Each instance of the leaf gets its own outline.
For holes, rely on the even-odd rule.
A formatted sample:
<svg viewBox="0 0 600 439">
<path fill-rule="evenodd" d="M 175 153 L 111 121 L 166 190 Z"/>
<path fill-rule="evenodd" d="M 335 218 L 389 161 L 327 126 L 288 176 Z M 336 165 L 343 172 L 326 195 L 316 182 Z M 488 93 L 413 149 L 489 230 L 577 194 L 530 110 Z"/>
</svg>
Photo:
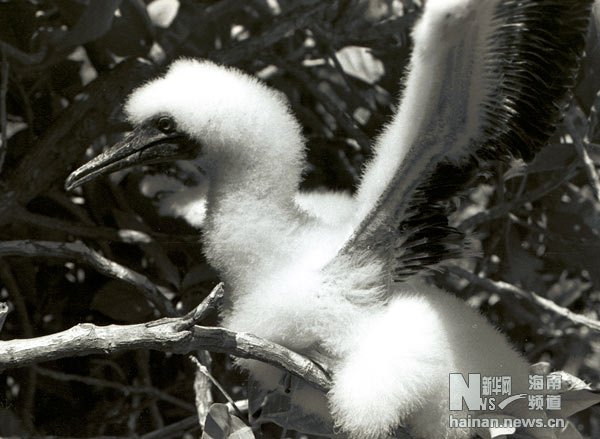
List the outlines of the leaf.
<svg viewBox="0 0 600 439">
<path fill-rule="evenodd" d="M 563 391 L 584 390 L 592 390 L 591 387 L 579 378 L 565 371 L 555 371 L 549 375 L 559 375 L 561 379 L 561 388 Z"/>
<path fill-rule="evenodd" d="M 529 375 L 545 375 L 549 374 L 551 370 L 551 365 L 547 362 L 539 362 L 531 365 L 530 364 L 529 371 Z"/>
<path fill-rule="evenodd" d="M 521 177 L 527 174 L 528 169 L 528 165 L 521 159 L 517 159 L 512 162 L 510 167 L 503 176 L 503 179 L 506 181 L 517 177 Z"/>
<path fill-rule="evenodd" d="M 522 239 L 515 228 L 511 228 L 509 235 L 509 241 L 506 249 L 508 257 L 505 269 L 505 277 L 512 283 L 518 283 L 529 289 L 534 289 L 535 286 L 539 284 L 539 275 L 542 271 L 544 266 L 542 261 L 528 250 L 523 248 L 521 244 Z"/>
<path fill-rule="evenodd" d="M 560 392 L 561 398 L 561 410 L 553 410 L 549 412 L 554 418 L 566 418 L 586 409 L 596 404 L 600 403 L 600 391 L 592 390 L 589 385 L 579 378 L 565 371 L 556 371 L 549 374 L 550 366 L 547 362 L 540 362 L 530 366 L 529 371 L 530 374 L 548 375 L 560 375 L 562 392 Z"/>
<path fill-rule="evenodd" d="M 152 22 L 155 26 L 163 28 L 168 28 L 175 18 L 178 12 L 180 4 L 178 0 L 153 0 L 147 7 L 148 14 Z"/>
<path fill-rule="evenodd" d="M 572 144 L 562 143 L 558 143 L 549 145 L 541 150 L 527 168 L 527 173 L 533 173 L 560 170 L 564 170 L 566 164 L 571 162 L 574 158 L 576 153 L 575 149 Z"/>
<path fill-rule="evenodd" d="M 551 144 L 542 149 L 535 157 L 533 161 L 528 165 L 521 160 L 515 160 L 512 166 L 504 175 L 504 179 L 507 180 L 527 174 L 560 170 L 564 169 L 566 164 L 571 162 L 575 155 L 575 148 L 570 144 L 565 144 L 558 143 Z"/>
<path fill-rule="evenodd" d="M 547 235 L 547 248 L 546 253 L 549 258 L 561 261 L 566 267 L 587 270 L 595 287 L 600 286 L 600 270 L 597 263 L 597 258 L 600 247 L 600 241 L 597 235 L 597 231 L 589 227 L 585 221 L 584 210 L 585 206 L 573 200 L 572 202 L 557 204 L 555 210 L 547 209 L 548 229 L 558 233 Z"/>
<path fill-rule="evenodd" d="M 336 437 L 333 433 L 333 424 L 328 423 L 316 416 L 304 413 L 299 407 L 292 405 L 291 400 L 291 394 L 284 391 L 283 385 L 279 388 L 275 390 L 265 390 L 255 381 L 249 378 L 248 389 L 249 411 L 252 424 L 274 423 L 289 430 L 294 430 L 308 434 L 329 437 Z M 286 377 L 291 379 L 289 387 L 292 388 L 292 392 L 302 386 L 307 386 L 301 380 L 295 377 L 287 375 Z M 254 417 L 255 412 L 261 415 Z"/>
<path fill-rule="evenodd" d="M 120 56 L 145 56 L 148 52 L 154 38 L 154 29 L 152 23 L 142 2 L 135 0 L 126 0 L 120 7 L 120 16 L 115 17 L 113 25 L 100 41 L 101 44 L 106 46 L 113 53 Z"/>
<path fill-rule="evenodd" d="M 107 32 L 111 28 L 115 12 L 119 7 L 122 0 L 106 0 L 102 1 L 90 1 L 87 7 L 77 22 L 61 39 L 57 45 L 60 50 L 64 50 L 75 46 L 82 45 L 99 38 Z"/>
<path fill-rule="evenodd" d="M 566 418 L 586 409 L 592 406 L 600 403 L 600 392 L 589 390 L 571 390 L 561 394 L 561 409 L 551 412 L 553 417 L 561 417 Z"/>
<path fill-rule="evenodd" d="M 152 314 L 153 308 L 139 291 L 132 286 L 124 282 L 116 280 L 111 280 L 104 285 L 97 291 L 92 300 L 90 309 L 98 311 L 115 320 L 131 323 L 139 323 L 147 321 Z"/>
<path fill-rule="evenodd" d="M 373 56 L 368 48 L 356 46 L 348 46 L 335 53 L 343 69 L 346 73 L 359 79 L 369 84 L 376 84 L 385 72 L 385 70 L 382 62 Z"/>
<path fill-rule="evenodd" d="M 557 433 L 557 439 L 584 439 L 575 426 L 570 422 L 568 422 L 565 428 Z"/>
<path fill-rule="evenodd" d="M 579 278 L 567 278 L 567 271 L 563 271 L 557 282 L 552 285 L 546 292 L 546 298 L 552 300 L 561 306 L 566 307 L 570 306 L 577 300 L 583 296 L 584 292 L 590 288 L 591 284 Z"/>
<path fill-rule="evenodd" d="M 578 76 L 578 84 L 574 91 L 578 102 L 586 112 L 592 106 L 596 93 L 600 86 L 600 75 L 598 75 L 600 68 L 600 3 L 596 0 L 592 9 L 592 16 L 590 22 L 590 28 L 588 33 L 585 51 L 586 55 L 582 60 L 582 64 Z"/>
<path fill-rule="evenodd" d="M 252 430 L 241 419 L 231 414 L 225 404 L 215 403 L 210 408 L 206 417 L 204 430 L 201 439 L 255 439 Z"/>
</svg>

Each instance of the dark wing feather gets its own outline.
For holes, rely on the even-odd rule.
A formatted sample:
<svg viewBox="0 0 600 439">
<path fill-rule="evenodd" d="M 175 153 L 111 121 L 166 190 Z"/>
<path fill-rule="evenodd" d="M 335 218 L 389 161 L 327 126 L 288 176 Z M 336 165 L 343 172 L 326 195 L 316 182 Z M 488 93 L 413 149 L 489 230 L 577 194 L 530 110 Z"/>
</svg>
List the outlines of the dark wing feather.
<svg viewBox="0 0 600 439">
<path fill-rule="evenodd" d="M 430 87 L 434 90 L 423 90 L 423 99 L 432 101 L 416 102 L 411 90 L 406 91 L 397 116 L 377 147 L 375 159 L 365 174 L 357 199 L 367 206 L 353 235 L 343 249 L 341 254 L 368 249 L 388 259 L 396 281 L 463 255 L 466 240 L 462 233 L 449 226 L 445 202 L 465 188 L 476 172 L 480 161 L 521 157 L 528 161 L 545 144 L 552 133 L 576 76 L 579 59 L 583 51 L 592 0 L 491 0 L 452 2 L 453 10 L 444 11 L 440 1 L 430 0 L 414 35 L 415 43 L 406 87 Z M 428 107 L 423 111 L 410 112 L 410 104 Z M 426 70 L 427 63 L 443 67 L 445 71 Z M 387 177 L 379 178 L 377 170 L 386 166 Z M 366 199 L 381 194 L 375 204 Z M 434 62 L 427 60 L 424 55 L 440 59 Z M 400 151 L 398 157 L 392 157 L 394 148 Z M 426 78 L 411 78 L 417 72 Z M 477 115 L 469 109 L 477 105 Z M 416 131 L 408 135 L 402 130 Z"/>
</svg>

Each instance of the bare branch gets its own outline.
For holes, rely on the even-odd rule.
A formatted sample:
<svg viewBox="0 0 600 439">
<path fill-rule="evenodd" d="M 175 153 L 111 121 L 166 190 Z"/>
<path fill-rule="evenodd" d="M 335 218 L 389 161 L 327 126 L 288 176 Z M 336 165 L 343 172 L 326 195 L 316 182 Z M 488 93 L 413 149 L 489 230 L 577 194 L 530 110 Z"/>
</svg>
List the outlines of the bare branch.
<svg viewBox="0 0 600 439">
<path fill-rule="evenodd" d="M 34 333 L 25 301 L 11 268 L 5 261 L 0 259 L 0 279 L 4 285 L 8 292 L 9 297 L 14 305 L 18 316 L 19 322 L 26 337 L 33 337 Z"/>
<path fill-rule="evenodd" d="M 330 7 L 330 3 L 311 0 L 305 0 L 301 5 L 276 18 L 270 27 L 262 33 L 244 41 L 222 50 L 216 50 L 210 53 L 208 57 L 228 65 L 236 64 L 242 61 L 254 58 L 257 53 L 263 53 L 275 44 L 294 31 L 308 27 L 310 23 L 314 21 L 316 16 Z"/>
<path fill-rule="evenodd" d="M 201 349 L 228 354 L 244 358 L 253 358 L 283 369 L 305 380 L 317 388 L 327 390 L 330 385 L 329 376 L 322 368 L 310 360 L 284 347 L 250 334 L 233 332 L 223 328 L 193 326 L 193 322 L 206 315 L 208 309 L 215 307 L 222 296 L 222 284 L 218 284 L 196 309 L 182 317 L 169 317 L 141 324 L 98 326 L 91 324 L 81 324 L 59 333 L 35 338 L 0 341 L 0 370 L 68 357 L 103 353 L 107 354 L 138 349 L 151 349 L 159 351 L 187 354 Z"/>
<path fill-rule="evenodd" d="M 5 42 L 0 42 L 0 46 L 3 53 L 17 61 L 21 64 L 25 66 L 30 66 L 38 64 L 42 62 L 45 57 L 47 53 L 47 49 L 45 45 L 37 52 L 32 54 L 24 52 L 9 44 Z"/>
<path fill-rule="evenodd" d="M 196 367 L 196 372 L 202 375 L 212 382 L 212 383 L 228 401 L 228 405 L 230 405 L 239 418 L 244 419 L 244 415 L 238 407 L 233 399 L 220 383 L 215 379 L 207 368 L 207 367 L 200 363 L 200 361 L 195 356 L 190 356 L 190 360 L 193 362 Z"/>
<path fill-rule="evenodd" d="M 19 209 L 17 214 L 20 220 L 26 223 L 39 227 L 56 231 L 61 231 L 74 236 L 97 239 L 105 239 L 111 241 L 119 241 L 134 244 L 146 244 L 152 241 L 152 238 L 146 233 L 138 230 L 124 229 L 117 230 L 112 228 L 100 226 L 90 226 L 84 225 L 78 222 L 67 221 L 35 213 L 30 212 L 25 209 Z"/>
<path fill-rule="evenodd" d="M 285 70 L 295 77 L 303 86 L 307 93 L 312 94 L 326 109 L 335 119 L 337 124 L 354 138 L 364 152 L 369 150 L 370 140 L 358 125 L 355 119 L 343 109 L 340 109 L 338 104 L 329 96 L 314 86 L 315 79 L 305 72 L 299 69 L 292 64 L 278 57 L 271 57 L 271 61 Z"/>
<path fill-rule="evenodd" d="M 17 208 L 14 213 L 14 216 L 19 218 L 20 221 L 38 227 L 48 229 L 55 231 L 61 231 L 73 236 L 86 238 L 99 239 L 104 239 L 109 241 L 122 242 L 132 244 L 148 244 L 155 240 L 159 242 L 195 244 L 199 242 L 199 237 L 196 235 L 171 235 L 153 231 L 145 231 L 133 229 L 118 229 L 96 225 L 87 225 L 80 222 L 73 222 L 31 212 L 23 208 Z"/>
<path fill-rule="evenodd" d="M 0 83 L 0 130 L 1 134 L 0 141 L 0 174 L 1 174 L 8 146 L 7 141 L 8 140 L 7 133 L 7 114 L 6 101 L 8 89 L 9 64 L 3 43 L 0 47 L 2 53 L 0 71 L 1 80 Z"/>
<path fill-rule="evenodd" d="M 587 136 L 583 138 L 579 133 L 572 118 L 568 112 L 564 120 L 564 121 L 569 133 L 572 137 L 578 154 L 583 165 L 596 201 L 600 201 L 600 178 L 593 161 L 590 157 L 587 148 L 588 141 Z"/>
<path fill-rule="evenodd" d="M 190 327 L 200 322 L 214 309 L 218 308 L 223 299 L 224 293 L 223 283 L 221 282 L 213 288 L 209 294 L 198 306 L 183 317 L 184 320 L 190 320 Z"/>
<path fill-rule="evenodd" d="M 91 141 L 108 131 L 111 116 L 116 108 L 135 86 L 154 72 L 154 67 L 148 63 L 137 60 L 129 60 L 120 64 L 114 69 L 90 83 L 76 99 L 38 140 L 34 147 L 27 152 L 16 167 L 6 176 L 6 180 L 0 184 L 0 226 L 14 220 L 16 210 L 57 182 L 62 183 L 68 174 L 76 165 Z"/>
<path fill-rule="evenodd" d="M 89 248 L 80 242 L 67 243 L 63 242 L 39 241 L 24 240 L 22 241 L 8 241 L 0 242 L 0 256 L 18 256 L 53 257 L 73 259 L 90 265 L 99 272 L 113 278 L 122 280 L 138 288 L 147 300 L 154 304 L 161 313 L 168 316 L 176 316 L 177 312 L 158 287 L 145 276 L 106 258 L 97 252 Z M 165 287 L 165 293 L 171 293 Z"/>
<path fill-rule="evenodd" d="M 563 307 L 548 299 L 540 296 L 533 292 L 522 289 L 514 285 L 501 281 L 493 281 L 489 279 L 480 277 L 468 271 L 456 266 L 451 266 L 447 268 L 451 273 L 489 291 L 495 292 L 499 294 L 511 294 L 520 298 L 525 299 L 542 308 L 553 313 L 561 316 L 576 324 L 585 326 L 595 331 L 600 331 L 600 321 L 575 313 L 564 307 Z"/>
<path fill-rule="evenodd" d="M 126 395 L 135 394 L 147 394 L 174 405 L 189 411 L 194 412 L 193 405 L 151 386 L 134 386 L 126 385 L 116 382 L 97 378 L 65 373 L 37 366 L 32 367 L 39 374 L 53 379 L 59 381 L 71 382 L 69 381 L 79 382 L 91 386 L 101 387 L 114 389 L 119 391 Z"/>
<path fill-rule="evenodd" d="M 550 181 L 546 184 L 542 185 L 535 189 L 527 192 L 521 196 L 508 202 L 497 205 L 487 210 L 474 215 L 466 219 L 459 225 L 459 229 L 464 231 L 488 221 L 507 216 L 515 209 L 527 202 L 532 202 L 542 197 L 558 188 L 575 176 L 578 171 L 578 160 L 569 165 L 559 179 Z"/>
<path fill-rule="evenodd" d="M 195 406 L 200 425 L 203 429 L 206 418 L 211 406 L 214 402 L 212 391 L 212 382 L 205 373 L 198 366 L 194 373 L 194 380 L 193 385 Z M 190 356 L 193 362 L 197 362 L 199 364 L 210 374 L 210 368 L 212 364 L 212 360 L 209 352 L 205 350 L 196 351 L 196 354 Z"/>
<path fill-rule="evenodd" d="M 4 302 L 0 302 L 0 332 L 10 311 L 8 304 Z"/>
<path fill-rule="evenodd" d="M 0 342 L 0 370 L 68 357 L 96 354 L 111 354 L 128 350 L 145 349 L 185 354 L 201 349 L 259 360 L 284 370 L 303 379 L 316 388 L 326 391 L 330 386 L 329 376 L 318 366 L 310 360 L 284 347 L 250 334 L 234 332 L 223 328 L 195 326 L 187 329 L 188 323 L 184 318 L 164 318 L 145 324 L 97 326 L 92 324 L 80 324 L 60 333 L 29 339 L 20 339 Z"/>
</svg>

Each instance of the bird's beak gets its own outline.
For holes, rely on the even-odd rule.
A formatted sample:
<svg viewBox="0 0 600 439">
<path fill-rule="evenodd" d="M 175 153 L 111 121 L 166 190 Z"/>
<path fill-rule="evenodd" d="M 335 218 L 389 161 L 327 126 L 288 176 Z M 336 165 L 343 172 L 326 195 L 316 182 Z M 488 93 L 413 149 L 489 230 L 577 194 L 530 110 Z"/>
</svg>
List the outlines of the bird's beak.
<svg viewBox="0 0 600 439">
<path fill-rule="evenodd" d="M 188 159 L 193 157 L 193 148 L 191 144 L 185 137 L 178 133 L 166 134 L 150 126 L 140 126 L 132 131 L 121 141 L 70 174 L 65 183 L 65 189 L 70 190 L 101 175 L 141 164 L 147 164 L 160 163 L 182 159 Z"/>
</svg>

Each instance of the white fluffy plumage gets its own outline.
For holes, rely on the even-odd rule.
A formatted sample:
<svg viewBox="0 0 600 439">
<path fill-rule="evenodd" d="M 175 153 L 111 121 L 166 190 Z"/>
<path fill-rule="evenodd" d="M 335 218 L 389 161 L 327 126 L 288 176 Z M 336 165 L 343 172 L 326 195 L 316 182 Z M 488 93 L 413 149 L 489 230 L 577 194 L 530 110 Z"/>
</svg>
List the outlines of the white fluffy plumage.
<svg viewBox="0 0 600 439">
<path fill-rule="evenodd" d="M 229 306 L 223 310 L 223 326 L 236 331 L 251 332 L 311 357 L 326 355 L 334 372 L 328 403 L 335 423 L 355 438 L 384 438 L 400 425 L 408 425 L 418 438 L 468 437 L 464 430 L 447 428 L 448 374 L 475 372 L 490 376 L 527 376 L 527 364 L 478 313 L 445 292 L 423 283 L 390 284 L 384 262 L 365 251 L 343 257 L 335 257 L 352 232 L 347 215 L 353 215 L 354 200 L 344 199 L 344 209 L 329 208 L 338 218 L 334 219 L 321 209 L 321 217 L 311 214 L 328 196 L 313 196 L 296 203 L 304 146 L 297 124 L 279 95 L 235 70 L 219 67 L 207 62 L 188 60 L 176 62 L 165 76 L 135 91 L 125 107 L 134 125 L 165 112 L 171 115 L 182 129 L 203 144 L 202 153 L 194 162 L 207 172 L 209 180 L 203 236 L 206 256 L 226 283 Z M 239 361 L 267 386 L 277 386 L 282 373 L 253 361 Z M 314 412 L 314 401 L 323 398 L 307 387 L 293 400 L 309 412 Z M 183 103 L 174 87 L 188 89 Z M 224 98 L 232 90 L 245 99 Z"/>
<path fill-rule="evenodd" d="M 222 312 L 222 325 L 232 330 L 253 333 L 325 363 L 333 370 L 333 385 L 327 396 L 307 386 L 292 394 L 292 402 L 311 414 L 331 421 L 353 439 L 384 439 L 403 425 L 416 437 L 430 439 L 472 437 L 472 429 L 449 428 L 449 373 L 479 373 L 485 376 L 512 376 L 512 394 L 527 393 L 528 365 L 497 330 L 467 304 L 413 276 L 398 283 L 394 279 L 398 242 L 404 242 L 396 228 L 424 174 L 443 161 L 459 164 L 470 156 L 472 144 L 484 134 L 480 103 L 493 96 L 498 75 L 485 69 L 491 32 L 503 26 L 494 12 L 501 2 L 494 0 L 429 0 L 413 33 L 414 47 L 402 103 L 394 118 L 377 143 L 375 156 L 367 168 L 355 198 L 342 194 L 299 194 L 305 147 L 299 125 L 281 94 L 239 71 L 208 62 L 188 59 L 175 62 L 165 75 L 138 88 L 124 106 L 133 126 L 145 126 L 165 116 L 174 121 L 177 131 L 199 146 L 195 157 L 188 163 L 203 170 L 209 184 L 173 197 L 174 215 L 189 216 L 196 225 L 202 224 L 205 255 L 226 283 L 226 304 Z M 283 372 L 253 360 L 239 361 L 267 389 L 277 389 Z M 511 405 L 504 414 L 524 415 L 522 403 Z"/>
</svg>

